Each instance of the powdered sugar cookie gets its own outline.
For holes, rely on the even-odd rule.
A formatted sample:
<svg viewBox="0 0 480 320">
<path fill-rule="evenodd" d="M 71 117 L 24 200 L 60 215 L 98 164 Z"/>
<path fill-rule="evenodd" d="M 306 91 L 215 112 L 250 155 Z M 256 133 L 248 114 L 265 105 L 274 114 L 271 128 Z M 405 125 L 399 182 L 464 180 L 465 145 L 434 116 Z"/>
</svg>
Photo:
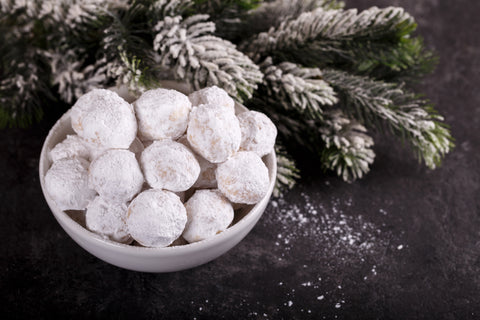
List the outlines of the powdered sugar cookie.
<svg viewBox="0 0 480 320">
<path fill-rule="evenodd" d="M 163 190 L 151 189 L 141 193 L 129 204 L 126 223 L 130 234 L 135 240 L 144 246 L 153 247 L 164 247 L 169 245 L 182 235 L 187 219 L 186 210 L 178 196 L 171 192 Z"/>
<path fill-rule="evenodd" d="M 139 130 L 142 140 L 156 140 L 168 138 L 175 139 L 184 134 L 188 123 L 188 118 L 191 108 L 191 104 L 187 96 L 177 91 L 162 88 L 147 91 L 141 95 L 134 104 L 138 122 Z"/>
<path fill-rule="evenodd" d="M 273 123 L 265 114 L 255 111 L 247 111 L 238 115 L 237 117 L 239 121 L 242 137 L 240 148 L 243 151 L 250 151 L 255 152 L 258 156 L 262 157 L 272 151 L 274 146 L 277 133 L 277 129 Z"/>
<path fill-rule="evenodd" d="M 199 176 L 197 180 L 192 187 L 197 188 L 216 188 L 217 184 L 215 176 L 215 171 L 218 164 L 212 163 L 205 159 L 201 155 L 194 153 L 195 156 L 200 166 L 200 172 Z M 191 147 L 185 134 L 176 141 L 184 145 L 191 150 Z"/>
<path fill-rule="evenodd" d="M 132 106 L 112 91 L 103 89 L 95 89 L 80 97 L 71 109 L 71 121 L 73 130 L 86 141 L 99 147 L 108 148 L 128 148 L 136 137 L 137 131 L 137 123 Z"/>
<path fill-rule="evenodd" d="M 47 172 L 45 176 L 45 188 L 52 199 L 61 210 L 81 210 L 85 209 L 89 202 L 93 200 L 96 194 L 95 190 L 88 187 L 88 172 L 89 162 L 82 158 L 63 158 L 53 163 L 51 167 Z"/>
<path fill-rule="evenodd" d="M 185 191 L 191 187 L 198 178 L 200 171 L 200 167 L 193 153 L 186 147 L 180 143 L 169 140 L 163 140 L 154 142 L 142 152 L 140 160 L 146 181 L 152 188 L 161 189 L 166 189 L 175 192 Z"/>
<path fill-rule="evenodd" d="M 67 135 L 66 139 L 59 143 L 50 151 L 49 155 L 53 163 L 63 158 L 69 158 L 78 157 L 83 158 L 88 160 L 90 156 L 89 149 L 83 139 L 76 135 Z"/>
<path fill-rule="evenodd" d="M 126 204 L 121 203 L 111 202 L 99 196 L 97 196 L 87 207 L 85 219 L 86 219 L 86 227 L 90 230 L 104 237 L 117 242 L 128 244 L 134 240 L 130 236 L 127 230 L 126 221 L 127 208 Z"/>
<path fill-rule="evenodd" d="M 135 154 L 127 150 L 116 149 L 112 149 L 105 152 L 94 160 L 91 164 L 89 170 L 89 185 L 93 188 L 104 198 L 114 202 L 124 203 L 132 199 L 142 188 L 144 181 L 143 175 L 136 159 Z"/>
<path fill-rule="evenodd" d="M 216 177 L 219 190 L 231 201 L 237 203 L 254 204 L 258 202 L 265 196 L 268 191 L 269 185 L 269 177 L 267 168 L 259 156 L 252 152 L 247 151 L 239 152 L 223 163 L 219 165 L 216 171 Z"/>
<path fill-rule="evenodd" d="M 233 220 L 234 215 L 234 211 L 230 202 L 223 196 L 219 190 L 197 190 L 185 204 L 187 215 L 187 222 L 182 237 L 190 243 L 195 242 L 209 238 L 227 229 Z"/>
<path fill-rule="evenodd" d="M 216 86 L 211 86 L 191 93 L 188 97 L 193 106 L 198 106 L 204 104 L 209 104 L 218 106 L 223 107 L 233 112 L 235 111 L 234 106 L 234 100 L 229 96 L 227 92 L 220 88 Z"/>
<path fill-rule="evenodd" d="M 227 109 L 212 105 L 201 105 L 193 108 L 190 117 L 187 133 L 187 138 L 192 148 L 203 157 L 210 162 L 215 163 L 219 163 L 225 161 L 239 149 L 241 138 L 241 133 L 238 120 L 234 114 Z"/>
</svg>

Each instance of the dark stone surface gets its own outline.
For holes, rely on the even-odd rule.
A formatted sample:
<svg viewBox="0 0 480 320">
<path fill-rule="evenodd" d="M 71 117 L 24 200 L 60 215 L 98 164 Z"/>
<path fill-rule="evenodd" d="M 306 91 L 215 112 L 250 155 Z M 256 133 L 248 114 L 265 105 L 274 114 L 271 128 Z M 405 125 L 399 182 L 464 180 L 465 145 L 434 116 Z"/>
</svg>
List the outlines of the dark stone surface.
<svg viewBox="0 0 480 320">
<path fill-rule="evenodd" d="M 240 244 L 219 259 L 195 269 L 169 274 L 145 274 L 127 271 L 107 264 L 90 255 L 74 243 L 55 221 L 41 193 L 37 171 L 39 154 L 44 137 L 60 113 L 54 111 L 40 124 L 28 130 L 3 130 L 1 134 L 0 179 L 1 220 L 0 229 L 0 313 L 3 318 L 130 318 L 213 319 L 217 318 L 332 319 L 336 318 L 401 319 L 423 318 L 436 319 L 478 319 L 480 312 L 480 204 L 479 196 L 480 98 L 480 37 L 479 2 L 463 0 L 351 1 L 348 5 L 363 8 L 375 4 L 381 7 L 394 4 L 403 6 L 417 18 L 420 33 L 441 58 L 437 71 L 417 88 L 426 93 L 451 126 L 457 147 L 445 160 L 441 168 L 430 171 L 418 165 L 408 150 L 389 138 L 379 139 L 375 148 L 377 157 L 371 173 L 364 179 L 354 184 L 346 184 L 331 176 L 314 175 L 304 178 L 296 189 L 271 204 L 258 224 Z"/>
</svg>

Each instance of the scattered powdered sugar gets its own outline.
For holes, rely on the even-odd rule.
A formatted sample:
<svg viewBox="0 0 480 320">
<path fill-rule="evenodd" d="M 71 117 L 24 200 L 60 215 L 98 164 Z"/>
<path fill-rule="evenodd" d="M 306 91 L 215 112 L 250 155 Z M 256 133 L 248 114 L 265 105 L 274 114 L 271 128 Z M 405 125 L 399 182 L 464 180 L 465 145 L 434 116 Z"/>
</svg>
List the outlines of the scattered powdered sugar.
<svg viewBox="0 0 480 320">
<path fill-rule="evenodd" d="M 377 277 L 380 269 L 389 268 L 381 264 L 386 250 L 402 250 L 405 246 L 392 240 L 392 234 L 384 224 L 378 222 L 370 212 L 358 212 L 351 197 L 345 199 L 333 196 L 326 199 L 324 195 L 304 192 L 298 200 L 290 201 L 285 198 L 278 198 L 271 201 L 268 210 L 260 222 L 269 230 L 274 230 L 274 248 L 279 264 L 295 265 L 297 269 L 310 269 L 303 274 L 315 277 L 293 284 L 289 278 L 277 278 L 276 284 L 284 291 L 286 304 L 282 307 L 297 307 L 300 312 L 310 313 L 314 309 L 331 310 L 323 318 L 337 317 L 349 299 L 351 292 L 355 293 L 359 284 L 350 278 L 344 279 L 341 270 L 348 269 L 365 282 L 364 286 Z M 310 302 L 305 301 L 305 292 L 311 292 L 312 298 Z M 302 299 L 297 301 L 295 297 L 296 291 L 302 291 Z M 371 208 L 383 215 L 388 215 L 387 210 Z M 303 259 L 309 263 L 300 265 L 299 256 Z"/>
<path fill-rule="evenodd" d="M 271 204 L 274 212 L 268 215 L 266 223 L 271 224 L 279 224 L 281 232 L 277 234 L 276 246 L 281 246 L 285 251 L 289 251 L 295 246 L 294 242 L 300 239 L 304 240 L 306 239 L 317 244 L 315 254 L 321 254 L 327 257 L 337 256 L 341 259 L 351 255 L 361 260 L 362 256 L 374 251 L 380 239 L 381 230 L 372 223 L 368 221 L 360 214 L 353 215 L 345 213 L 341 207 L 339 199 L 332 199 L 329 209 L 323 205 L 314 205 L 310 198 L 307 194 L 302 193 L 303 202 L 287 204 L 283 198 L 273 200 Z M 350 198 L 343 206 L 351 206 Z"/>
</svg>

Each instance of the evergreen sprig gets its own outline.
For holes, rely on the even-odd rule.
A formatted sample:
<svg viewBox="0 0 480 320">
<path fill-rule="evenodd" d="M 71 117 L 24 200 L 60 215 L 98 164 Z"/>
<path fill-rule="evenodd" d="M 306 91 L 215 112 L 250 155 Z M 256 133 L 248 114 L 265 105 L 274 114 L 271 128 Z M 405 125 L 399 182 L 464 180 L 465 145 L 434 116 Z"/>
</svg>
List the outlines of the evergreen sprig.
<svg viewBox="0 0 480 320">
<path fill-rule="evenodd" d="M 369 166 L 374 162 L 375 154 L 372 148 L 374 143 L 372 138 L 368 136 L 366 128 L 358 122 L 347 117 L 342 111 L 337 109 L 326 113 L 324 118 L 318 129 L 325 144 L 321 152 L 321 157 L 324 168 L 331 170 L 335 172 L 346 181 L 350 182 L 362 177 L 369 172 Z"/>
<path fill-rule="evenodd" d="M 295 161 L 291 157 L 286 151 L 283 145 L 279 142 L 277 142 L 275 147 L 275 151 L 277 159 L 277 177 L 274 190 L 274 196 L 277 197 L 281 195 L 285 190 L 291 189 L 295 185 L 295 181 L 300 178 L 300 173 L 296 166 Z"/>
<path fill-rule="evenodd" d="M 245 55 L 236 49 L 234 44 L 213 35 L 215 28 L 215 24 L 208 21 L 208 15 L 194 15 L 184 19 L 180 16 L 168 17 L 157 23 L 154 29 L 156 33 L 153 43 L 154 50 L 158 52 L 160 65 L 169 66 L 173 69 L 173 75 L 177 79 L 189 82 L 195 90 L 208 86 L 216 85 L 224 89 L 239 101 L 249 99 L 263 76 L 258 67 Z"/>
<path fill-rule="evenodd" d="M 262 83 L 264 94 L 270 97 L 274 97 L 278 104 L 286 110 L 293 108 L 310 119 L 322 118 L 323 106 L 330 106 L 335 104 L 338 100 L 332 87 L 321 78 L 322 74 L 318 68 L 306 68 L 287 62 L 283 62 L 278 65 L 273 65 L 271 58 L 267 58 L 260 66 L 265 75 L 263 83 Z"/>
<path fill-rule="evenodd" d="M 272 28 L 267 32 L 260 33 L 253 38 L 243 42 L 242 47 L 257 62 L 267 56 L 273 56 L 275 60 L 284 60 L 296 62 L 308 66 L 324 67 L 333 66 L 355 73 L 372 75 L 378 78 L 389 76 L 392 78 L 402 71 L 404 76 L 421 76 L 426 72 L 431 71 L 436 61 L 432 53 L 424 49 L 422 40 L 418 38 L 413 38 L 409 36 L 416 28 L 416 24 L 413 18 L 401 8 L 393 7 L 382 9 L 375 7 L 358 13 L 356 9 L 344 10 L 326 10 L 320 7 L 312 11 L 303 13 L 296 18 L 282 22 L 278 27 Z"/>
<path fill-rule="evenodd" d="M 324 70 L 323 78 L 338 90 L 341 101 L 341 106 L 362 122 L 371 127 L 376 128 L 385 127 L 398 136 L 411 144 L 420 160 L 424 160 L 425 164 L 432 169 L 439 165 L 444 155 L 448 153 L 453 146 L 453 142 L 447 127 L 442 123 L 443 119 L 426 101 L 407 91 L 403 87 L 396 84 L 373 80 L 366 77 L 358 76 L 335 70 Z"/>
</svg>

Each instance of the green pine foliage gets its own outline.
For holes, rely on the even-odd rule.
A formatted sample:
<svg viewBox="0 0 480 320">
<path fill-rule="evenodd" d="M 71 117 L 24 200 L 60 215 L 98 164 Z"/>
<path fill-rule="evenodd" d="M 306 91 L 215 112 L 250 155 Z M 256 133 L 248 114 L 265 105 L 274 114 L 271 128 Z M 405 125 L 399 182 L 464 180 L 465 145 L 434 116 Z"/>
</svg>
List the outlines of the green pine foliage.
<svg viewBox="0 0 480 320">
<path fill-rule="evenodd" d="M 453 146 L 453 142 L 446 125 L 442 123 L 443 119 L 432 107 L 428 102 L 407 91 L 402 87 L 395 84 L 370 79 L 366 77 L 352 75 L 342 71 L 326 70 L 323 75 L 326 81 L 333 85 L 341 97 L 341 106 L 354 117 L 372 128 L 386 128 L 396 135 L 410 144 L 414 150 L 419 160 L 423 160 L 428 167 L 433 169 L 441 163 L 441 159 L 448 153 Z"/>
<path fill-rule="evenodd" d="M 344 2 L 333 0 L 106 0 L 0 0 L 0 127 L 25 126 L 39 120 L 50 104 L 57 100 L 71 105 L 76 99 L 93 88 L 124 84 L 136 94 L 158 85 L 160 79 L 174 79 L 188 83 L 193 90 L 212 85 L 221 87 L 237 100 L 256 110 L 266 113 L 277 125 L 281 146 L 277 147 L 278 171 L 277 186 L 288 190 L 299 176 L 293 156 L 298 148 L 308 151 L 321 167 L 335 172 L 346 181 L 353 181 L 367 174 L 375 157 L 373 140 L 366 129 L 390 133 L 410 145 L 416 156 L 430 168 L 436 168 L 453 146 L 453 139 L 443 119 L 426 100 L 406 87 L 431 71 L 437 62 L 436 54 L 426 49 L 422 39 L 415 35 L 416 25 L 414 18 L 400 7 L 374 8 L 359 12 L 355 9 L 344 10 Z"/>
<path fill-rule="evenodd" d="M 321 7 L 312 11 L 303 13 L 295 19 L 284 21 L 276 28 L 269 29 L 242 43 L 242 48 L 246 51 L 257 61 L 267 56 L 273 56 L 275 60 L 284 60 L 296 62 L 308 66 L 339 68 L 354 73 L 372 76 L 376 78 L 407 76 L 422 76 L 432 70 L 436 62 L 435 56 L 424 48 L 421 38 L 409 37 L 415 30 L 417 26 L 413 18 L 401 8 L 393 7 L 382 9 L 373 7 L 360 13 L 355 9 L 345 10 L 327 10 Z"/>
</svg>

